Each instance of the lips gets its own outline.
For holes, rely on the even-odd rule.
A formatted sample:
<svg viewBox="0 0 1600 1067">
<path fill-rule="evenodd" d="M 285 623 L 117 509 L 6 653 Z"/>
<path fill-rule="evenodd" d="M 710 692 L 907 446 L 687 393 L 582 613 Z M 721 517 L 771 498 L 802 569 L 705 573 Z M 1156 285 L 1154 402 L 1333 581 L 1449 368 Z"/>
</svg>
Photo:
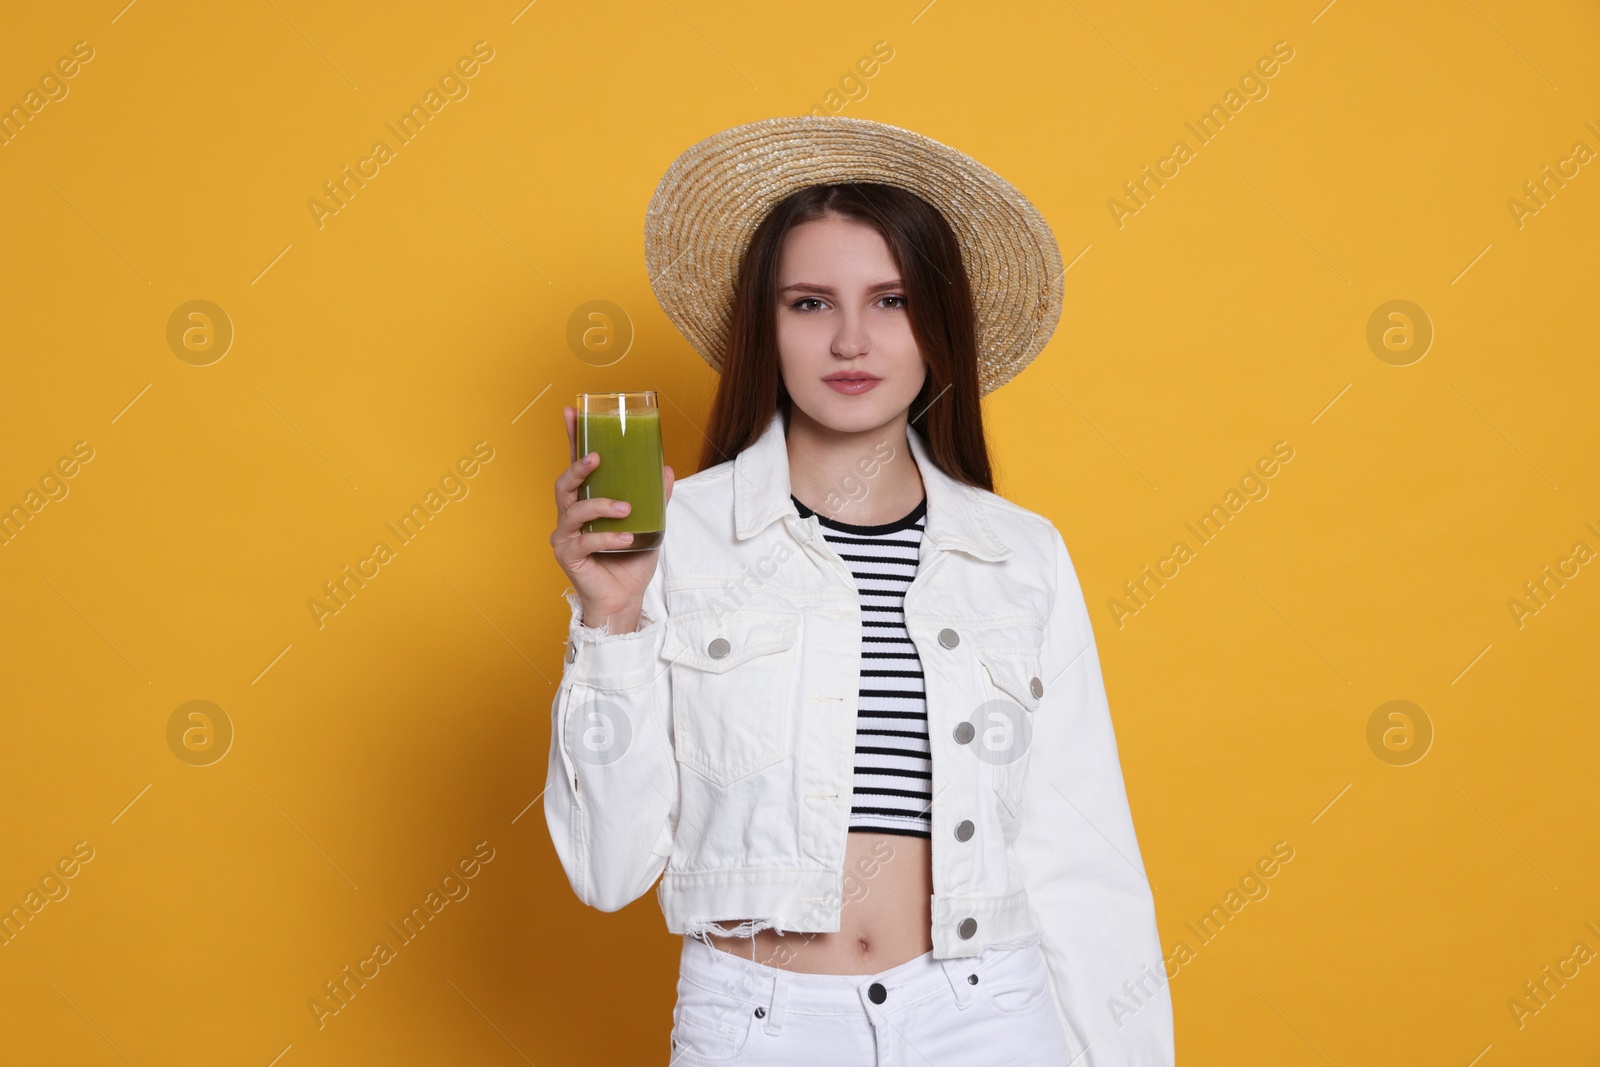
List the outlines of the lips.
<svg viewBox="0 0 1600 1067">
<path fill-rule="evenodd" d="M 861 394 L 874 388 L 880 381 L 878 377 L 857 372 L 837 372 L 822 379 L 833 391 L 847 395 Z"/>
</svg>

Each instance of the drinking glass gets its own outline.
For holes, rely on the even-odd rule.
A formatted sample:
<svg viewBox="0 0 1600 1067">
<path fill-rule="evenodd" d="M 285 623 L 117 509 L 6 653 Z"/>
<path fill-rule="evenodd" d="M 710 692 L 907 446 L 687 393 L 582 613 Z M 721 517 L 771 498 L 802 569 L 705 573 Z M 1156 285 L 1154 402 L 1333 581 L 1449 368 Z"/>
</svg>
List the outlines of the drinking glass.
<svg viewBox="0 0 1600 1067">
<path fill-rule="evenodd" d="M 643 551 L 659 547 L 664 538 L 664 457 L 656 391 L 589 393 L 578 394 L 576 432 L 579 457 L 598 452 L 599 462 L 579 487 L 579 499 L 602 497 L 627 501 L 632 506 L 628 514 L 618 517 L 603 517 L 583 523 L 583 532 L 631 532 L 635 536 L 628 545 L 597 550 L 603 552 Z"/>
</svg>

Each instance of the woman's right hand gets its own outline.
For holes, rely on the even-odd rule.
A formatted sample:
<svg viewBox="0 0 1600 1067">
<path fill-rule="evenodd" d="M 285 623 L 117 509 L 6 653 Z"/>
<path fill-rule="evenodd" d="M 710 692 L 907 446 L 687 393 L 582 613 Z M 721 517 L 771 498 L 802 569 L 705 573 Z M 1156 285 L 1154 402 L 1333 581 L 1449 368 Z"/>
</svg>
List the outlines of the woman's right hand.
<svg viewBox="0 0 1600 1067">
<path fill-rule="evenodd" d="M 564 406 L 563 411 L 572 462 L 554 483 L 558 520 L 550 539 L 556 560 L 568 576 L 583 605 L 583 625 L 595 627 L 609 621 L 611 633 L 632 632 L 637 628 L 645 590 L 657 566 L 660 549 L 615 553 L 596 550 L 625 547 L 630 535 L 617 532 L 582 532 L 583 524 L 595 519 L 627 515 L 627 503 L 604 497 L 579 499 L 579 485 L 599 463 L 598 455 L 576 456 L 576 407 Z M 664 466 L 664 500 L 670 500 L 674 481 L 673 468 Z"/>
</svg>

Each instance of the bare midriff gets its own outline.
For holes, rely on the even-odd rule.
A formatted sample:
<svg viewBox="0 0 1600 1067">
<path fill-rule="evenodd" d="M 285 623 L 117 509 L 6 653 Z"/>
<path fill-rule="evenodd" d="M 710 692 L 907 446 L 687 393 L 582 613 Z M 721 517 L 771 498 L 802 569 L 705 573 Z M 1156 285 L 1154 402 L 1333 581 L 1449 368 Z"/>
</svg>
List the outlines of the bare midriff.
<svg viewBox="0 0 1600 1067">
<path fill-rule="evenodd" d="M 927 838 L 871 832 L 849 832 L 843 874 L 841 924 L 838 932 L 782 932 L 769 928 L 758 931 L 754 938 L 707 935 L 708 942 L 717 948 L 764 965 L 803 973 L 861 975 L 881 972 L 931 951 L 931 845 Z M 744 919 L 718 920 L 720 926 L 731 929 Z"/>
</svg>

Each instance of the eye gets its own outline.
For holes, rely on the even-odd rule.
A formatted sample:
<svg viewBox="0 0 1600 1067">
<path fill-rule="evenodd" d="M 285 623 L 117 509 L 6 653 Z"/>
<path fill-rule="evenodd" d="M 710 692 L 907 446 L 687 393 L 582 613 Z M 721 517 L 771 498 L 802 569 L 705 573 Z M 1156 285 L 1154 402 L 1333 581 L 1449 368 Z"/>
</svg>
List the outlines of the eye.
<svg viewBox="0 0 1600 1067">
<path fill-rule="evenodd" d="M 899 301 L 899 307 L 903 309 L 907 306 L 906 298 L 898 295 L 891 295 L 882 298 L 886 300 L 895 300 Z"/>
<path fill-rule="evenodd" d="M 801 307 L 801 305 L 814 302 L 820 304 L 821 301 L 813 297 L 804 297 L 790 305 L 797 310 L 808 310 Z"/>
</svg>

